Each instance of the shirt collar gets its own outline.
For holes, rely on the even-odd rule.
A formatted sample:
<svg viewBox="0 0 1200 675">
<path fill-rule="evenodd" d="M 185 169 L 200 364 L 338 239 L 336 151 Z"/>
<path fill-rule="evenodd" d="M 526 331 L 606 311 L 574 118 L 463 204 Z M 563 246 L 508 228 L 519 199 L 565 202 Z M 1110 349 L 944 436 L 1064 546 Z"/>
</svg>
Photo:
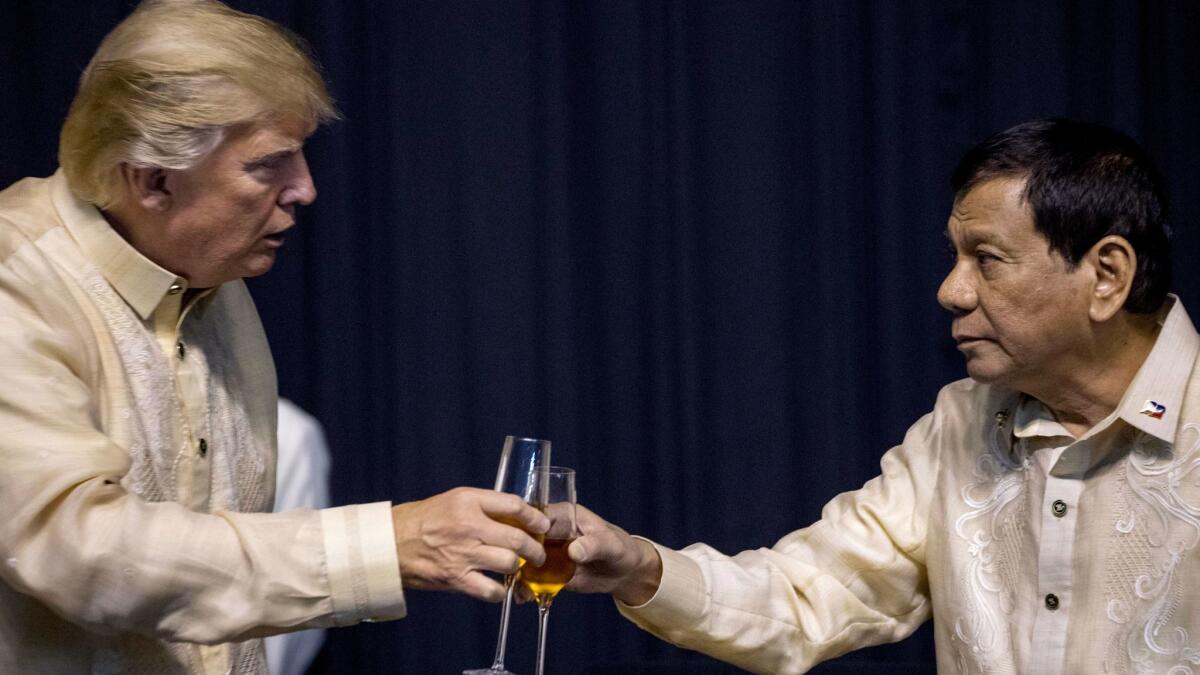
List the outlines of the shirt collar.
<svg viewBox="0 0 1200 675">
<path fill-rule="evenodd" d="M 1183 305 L 1176 296 L 1170 295 L 1164 308 L 1158 316 L 1162 328 L 1151 352 L 1126 391 L 1116 411 L 1116 415 L 1130 425 L 1167 443 L 1174 443 L 1185 391 L 1200 347 L 1200 338 Z"/>
<path fill-rule="evenodd" d="M 1034 397 L 1022 394 L 1019 399 L 1016 408 L 1013 421 L 1013 435 L 1019 438 L 1072 436 L 1056 419 L 1053 414 L 1047 407 Z"/>
<path fill-rule="evenodd" d="M 1118 418 L 1135 428 L 1168 443 L 1174 442 L 1184 395 L 1193 366 L 1200 349 L 1200 339 L 1183 305 L 1175 295 L 1170 295 L 1158 316 L 1161 328 L 1151 351 L 1126 390 L 1117 408 L 1092 431 L 1099 431 Z M 1022 395 L 1017 405 L 1013 421 L 1013 434 L 1018 438 L 1071 436 L 1046 406 L 1033 397 Z"/>
<path fill-rule="evenodd" d="M 148 319 L 167 294 L 176 295 L 188 288 L 184 279 L 164 269 L 143 255 L 116 232 L 95 206 L 72 194 L 64 173 L 60 169 L 50 178 L 52 202 L 68 231 L 79 245 L 86 257 L 94 263 L 107 281 L 138 314 L 143 319 Z"/>
</svg>

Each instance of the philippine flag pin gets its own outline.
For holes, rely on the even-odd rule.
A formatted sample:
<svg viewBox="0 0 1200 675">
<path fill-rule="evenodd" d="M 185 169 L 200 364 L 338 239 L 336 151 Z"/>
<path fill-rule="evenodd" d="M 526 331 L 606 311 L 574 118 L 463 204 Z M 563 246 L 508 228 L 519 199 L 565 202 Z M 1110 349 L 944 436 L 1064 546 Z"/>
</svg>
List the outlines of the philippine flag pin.
<svg viewBox="0 0 1200 675">
<path fill-rule="evenodd" d="M 1140 412 L 1140 413 L 1156 419 L 1161 419 L 1166 411 L 1166 407 L 1153 400 L 1147 400 Z"/>
</svg>

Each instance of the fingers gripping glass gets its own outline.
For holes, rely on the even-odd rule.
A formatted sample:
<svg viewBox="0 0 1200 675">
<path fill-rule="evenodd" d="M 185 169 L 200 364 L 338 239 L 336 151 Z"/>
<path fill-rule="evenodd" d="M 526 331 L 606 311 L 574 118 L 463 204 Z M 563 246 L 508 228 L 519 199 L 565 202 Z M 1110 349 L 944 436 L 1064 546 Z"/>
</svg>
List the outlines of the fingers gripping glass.
<svg viewBox="0 0 1200 675">
<path fill-rule="evenodd" d="M 551 442 L 547 440 L 506 436 L 502 450 L 494 487 L 496 491 L 516 494 L 529 503 L 535 491 L 538 479 L 537 472 L 550 466 Z M 513 599 L 516 575 L 508 575 L 505 579 L 506 592 L 502 608 L 499 632 L 494 660 L 489 668 L 465 670 L 463 675 L 514 675 L 504 666 L 509 622 Z"/>
</svg>

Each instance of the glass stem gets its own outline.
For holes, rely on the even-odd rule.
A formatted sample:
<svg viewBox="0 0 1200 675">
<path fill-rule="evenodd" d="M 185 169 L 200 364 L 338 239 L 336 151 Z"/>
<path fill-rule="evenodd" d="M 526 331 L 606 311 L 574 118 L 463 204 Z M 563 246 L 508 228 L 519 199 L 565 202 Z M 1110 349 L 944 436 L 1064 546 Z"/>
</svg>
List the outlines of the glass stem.
<svg viewBox="0 0 1200 675">
<path fill-rule="evenodd" d="M 539 613 L 539 623 L 535 675 L 544 675 L 544 670 L 548 620 L 550 610 L 551 598 L 546 598 L 545 600 L 539 599 L 538 605 Z"/>
<path fill-rule="evenodd" d="M 503 602 L 499 633 L 494 660 L 491 669 L 497 671 L 505 671 L 504 661 L 506 653 L 508 629 L 515 588 L 516 574 L 505 576 L 506 595 Z"/>
</svg>

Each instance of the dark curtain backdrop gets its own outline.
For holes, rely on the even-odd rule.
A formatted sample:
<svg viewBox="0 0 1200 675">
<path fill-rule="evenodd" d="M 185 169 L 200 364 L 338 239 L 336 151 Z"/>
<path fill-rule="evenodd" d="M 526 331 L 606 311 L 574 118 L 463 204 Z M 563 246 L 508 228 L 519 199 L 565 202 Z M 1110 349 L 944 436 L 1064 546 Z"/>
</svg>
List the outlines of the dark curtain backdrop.
<svg viewBox="0 0 1200 675">
<path fill-rule="evenodd" d="M 320 417 L 333 447 L 335 501 L 412 500 L 459 485 L 489 486 L 505 433 L 551 438 L 557 463 L 578 467 L 581 501 L 626 528 L 678 547 L 700 539 L 729 552 L 764 545 L 818 517 L 823 502 L 877 474 L 879 458 L 931 404 L 939 387 L 965 374 L 934 293 L 949 264 L 942 232 L 950 204 L 947 174 L 962 151 L 987 134 L 1032 117 L 1062 114 L 1116 125 L 1145 143 L 1171 181 L 1178 293 L 1200 309 L 1197 166 L 1200 143 L 1200 4 L 1147 2 L 660 2 L 233 0 L 236 7 L 273 17 L 309 39 L 346 117 L 313 137 L 308 155 L 321 193 L 270 275 L 251 283 L 275 351 L 282 392 Z M 0 22 L 0 180 L 53 172 L 58 129 L 79 72 L 98 42 L 132 3 L 3 0 Z M 462 598 L 411 592 L 407 620 L 333 631 L 314 673 L 449 673 L 490 660 L 498 609 Z M 566 595 L 554 607 L 549 662 L 556 673 L 729 672 L 733 669 L 653 640 L 625 621 L 604 598 Z M 817 672 L 932 672 L 929 627 L 905 643 L 849 655 Z M 513 631 L 511 663 L 530 672 L 535 611 L 522 606 Z"/>
</svg>

